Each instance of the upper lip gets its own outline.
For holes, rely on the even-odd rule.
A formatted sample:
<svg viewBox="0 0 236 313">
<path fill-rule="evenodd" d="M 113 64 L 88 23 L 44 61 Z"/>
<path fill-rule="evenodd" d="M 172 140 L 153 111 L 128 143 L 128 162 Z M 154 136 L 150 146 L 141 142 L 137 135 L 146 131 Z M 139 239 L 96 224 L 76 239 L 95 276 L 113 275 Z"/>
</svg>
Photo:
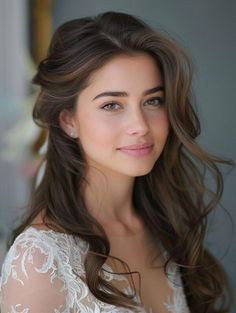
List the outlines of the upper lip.
<svg viewBox="0 0 236 313">
<path fill-rule="evenodd" d="M 153 145 L 153 143 L 144 143 L 142 144 L 137 144 L 126 146 L 121 147 L 118 149 L 128 149 L 132 150 L 141 149 L 147 148 Z"/>
</svg>

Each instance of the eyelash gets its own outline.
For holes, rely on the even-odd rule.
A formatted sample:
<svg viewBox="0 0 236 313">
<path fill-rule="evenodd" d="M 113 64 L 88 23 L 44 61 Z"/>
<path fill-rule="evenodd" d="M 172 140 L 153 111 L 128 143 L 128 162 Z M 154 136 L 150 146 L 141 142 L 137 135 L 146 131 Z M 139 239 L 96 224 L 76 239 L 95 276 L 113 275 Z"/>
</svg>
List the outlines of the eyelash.
<svg viewBox="0 0 236 313">
<path fill-rule="evenodd" d="M 114 108 L 115 105 L 119 105 L 120 107 L 119 103 L 111 101 L 108 103 L 107 103 L 103 106 L 100 108 L 108 111 L 115 111 L 119 109 L 112 109 Z M 164 104 L 164 99 L 159 97 L 155 97 L 155 98 L 148 99 L 146 102 L 154 100 L 158 100 L 159 101 L 158 105 L 152 105 L 155 107 L 159 106 L 163 106 Z M 107 107 L 110 107 L 108 106 L 112 106 L 113 108 L 107 109 Z"/>
</svg>

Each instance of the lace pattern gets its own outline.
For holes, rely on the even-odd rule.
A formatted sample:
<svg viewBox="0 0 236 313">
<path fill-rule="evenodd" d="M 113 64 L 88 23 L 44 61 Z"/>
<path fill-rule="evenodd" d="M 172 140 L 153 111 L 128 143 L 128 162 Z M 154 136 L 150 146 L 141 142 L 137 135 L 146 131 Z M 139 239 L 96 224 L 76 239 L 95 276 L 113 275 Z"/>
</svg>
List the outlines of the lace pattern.
<svg viewBox="0 0 236 313">
<path fill-rule="evenodd" d="M 62 313 L 100 313 L 131 313 L 134 311 L 105 303 L 99 300 L 93 296 L 85 282 L 85 275 L 84 262 L 88 249 L 88 244 L 81 239 L 76 239 L 71 235 L 61 233 L 50 230 L 40 230 L 30 227 L 16 238 L 14 243 L 6 255 L 2 268 L 2 272 L 0 280 L 0 293 L 1 313 L 39 313 L 43 312 Z M 177 266 L 172 263 L 168 269 L 169 278 L 168 282 L 173 291 L 173 298 L 166 301 L 165 306 L 170 313 L 189 313 L 182 287 L 181 280 Z M 128 280 L 124 275 L 116 275 L 108 265 L 104 263 L 105 277 L 108 281 L 117 280 Z M 147 312 L 141 306 L 134 312 L 145 313 L 154 313 L 151 309 Z M 131 288 L 126 288 L 122 290 L 127 294 L 131 294 Z M 138 303 L 142 303 L 137 295 L 136 299 Z"/>
</svg>

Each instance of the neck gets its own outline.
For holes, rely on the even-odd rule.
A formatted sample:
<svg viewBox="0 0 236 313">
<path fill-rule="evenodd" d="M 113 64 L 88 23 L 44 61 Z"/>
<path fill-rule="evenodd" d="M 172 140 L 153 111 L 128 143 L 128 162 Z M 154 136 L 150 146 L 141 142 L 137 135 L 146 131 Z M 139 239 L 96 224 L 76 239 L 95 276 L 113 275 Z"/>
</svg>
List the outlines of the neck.
<svg viewBox="0 0 236 313">
<path fill-rule="evenodd" d="M 84 189 L 85 201 L 87 208 L 92 216 L 104 226 L 107 226 L 112 228 L 118 226 L 121 232 L 121 228 L 128 230 L 140 228 L 140 222 L 135 212 L 132 202 L 132 197 L 134 182 L 135 178 L 122 175 L 118 173 L 105 173 L 93 168 L 90 168 L 86 178 L 86 184 Z"/>
</svg>

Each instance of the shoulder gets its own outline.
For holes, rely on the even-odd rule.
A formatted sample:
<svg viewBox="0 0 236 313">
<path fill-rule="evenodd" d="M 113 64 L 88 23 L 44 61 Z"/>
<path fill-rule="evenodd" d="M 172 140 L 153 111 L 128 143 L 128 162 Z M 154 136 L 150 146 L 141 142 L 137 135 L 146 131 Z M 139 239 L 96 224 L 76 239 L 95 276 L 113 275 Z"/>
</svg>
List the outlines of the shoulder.
<svg viewBox="0 0 236 313">
<path fill-rule="evenodd" d="M 74 250 L 77 249 L 77 254 L 81 257 L 77 259 L 82 259 L 82 255 L 86 253 L 87 247 L 84 241 L 78 240 L 77 241 L 70 235 L 49 230 L 43 230 L 32 227 L 29 227 L 16 238 L 13 244 L 10 248 L 5 258 L 2 268 L 2 284 L 4 284 L 8 279 L 11 276 L 18 280 L 21 284 L 23 283 L 22 279 L 28 279 L 30 273 L 34 270 L 38 273 L 60 272 L 64 270 L 63 267 L 70 265 L 70 257 Z M 76 249 L 78 246 L 81 248 Z"/>
<path fill-rule="evenodd" d="M 58 309 L 74 305 L 75 297 L 75 291 L 79 288 L 74 288 L 75 282 L 82 290 L 87 290 L 85 285 L 82 280 L 75 275 L 74 270 L 79 274 L 79 277 L 83 276 L 84 272 L 83 264 L 80 260 L 86 251 L 86 245 L 80 240 L 76 241 L 73 236 L 53 231 L 40 230 L 32 227 L 30 227 L 19 235 L 16 239 L 6 255 L 2 268 L 0 286 L 1 309 L 5 312 L 11 311 L 11 307 L 15 309 L 25 308 L 31 312 L 65 312 Z"/>
<path fill-rule="evenodd" d="M 1 302 L 1 308 L 3 312 L 17 312 L 23 310 L 22 312 L 39 312 L 41 307 L 45 313 L 49 307 L 52 313 L 54 309 L 64 306 L 66 294 L 62 290 L 66 290 L 66 280 L 63 272 L 57 264 L 61 264 L 59 257 L 59 250 L 56 242 L 48 232 L 46 233 L 33 228 L 28 228 L 16 238 L 13 244 L 9 250 L 6 256 L 2 267 L 0 288 Z M 50 303 L 49 298 L 53 300 Z"/>
</svg>

